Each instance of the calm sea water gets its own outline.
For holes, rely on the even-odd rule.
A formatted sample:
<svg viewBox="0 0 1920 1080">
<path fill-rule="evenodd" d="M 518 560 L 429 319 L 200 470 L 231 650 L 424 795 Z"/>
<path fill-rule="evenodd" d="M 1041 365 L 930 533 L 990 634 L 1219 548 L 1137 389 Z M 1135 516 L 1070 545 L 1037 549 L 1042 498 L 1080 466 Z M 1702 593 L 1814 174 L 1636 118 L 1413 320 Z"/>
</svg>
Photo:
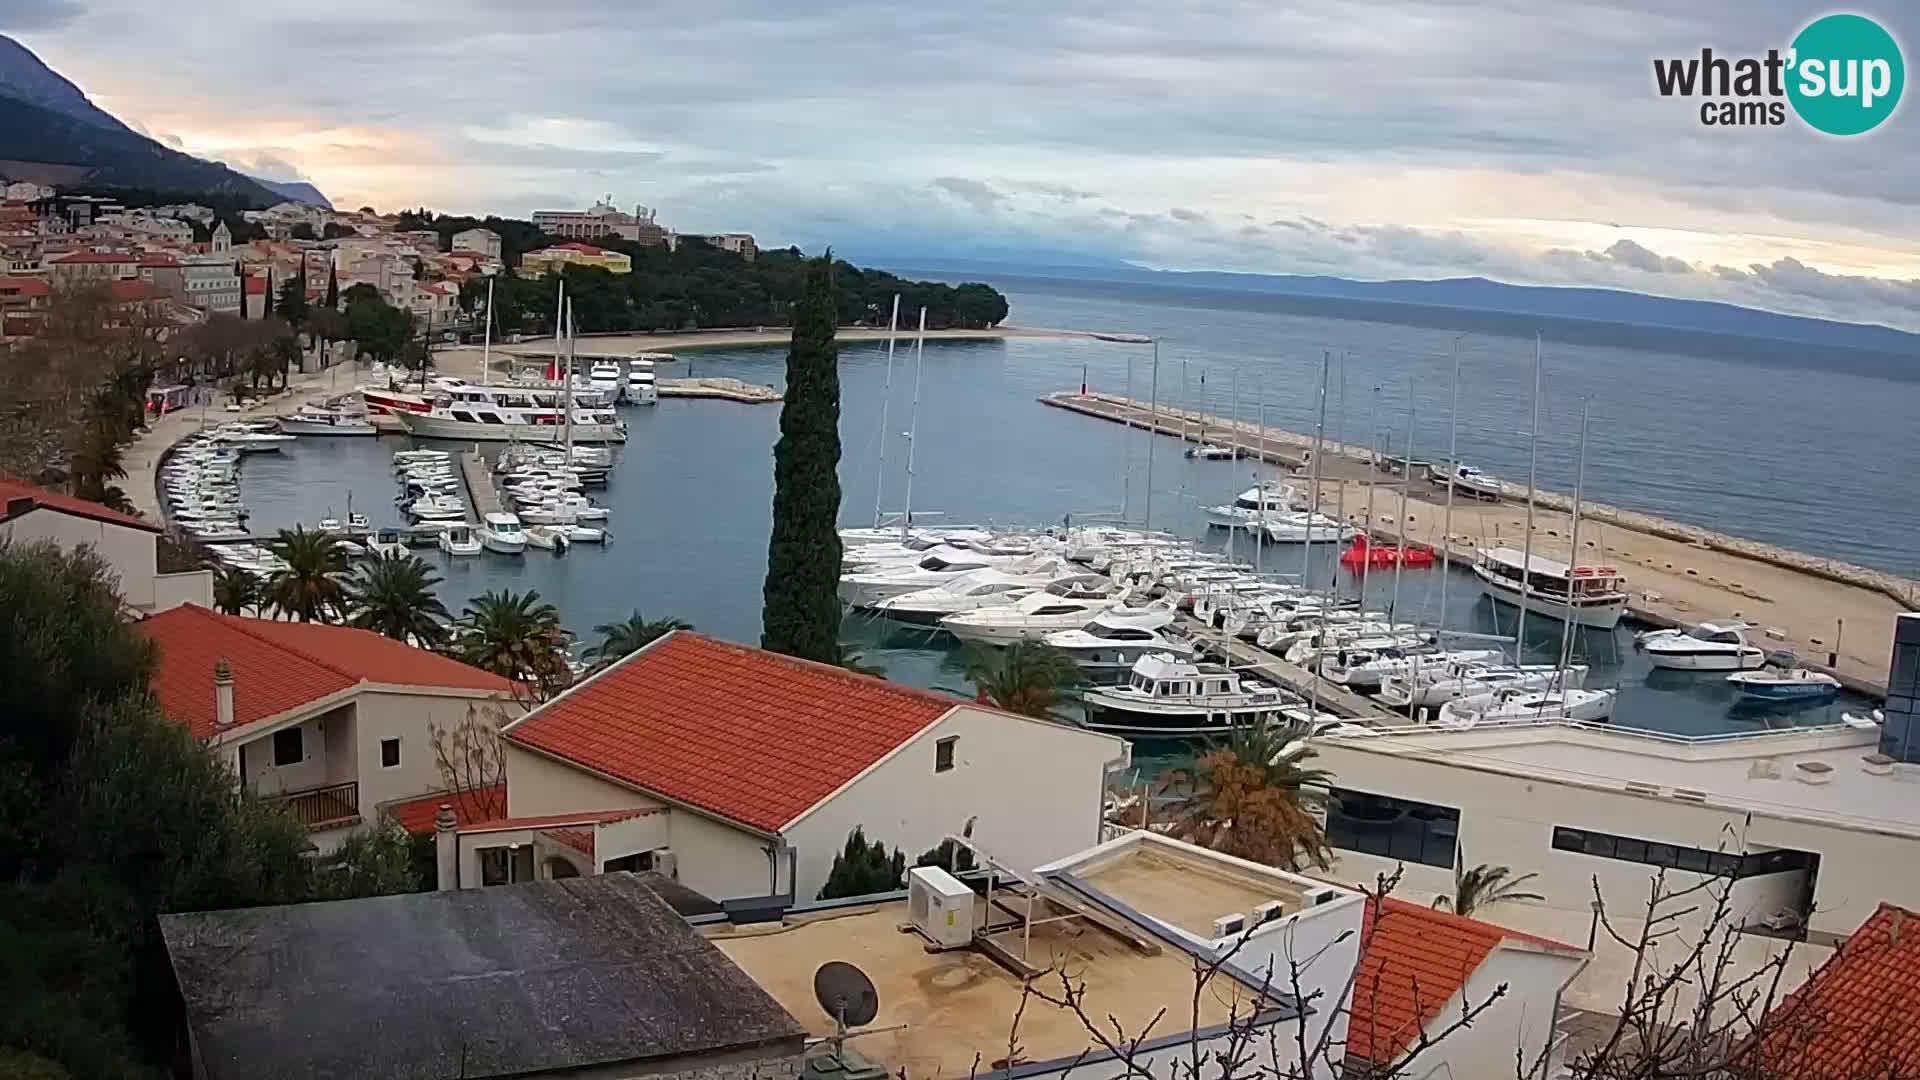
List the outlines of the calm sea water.
<svg viewBox="0 0 1920 1080">
<path fill-rule="evenodd" d="M 1570 489 L 1581 399 L 1594 402 L 1587 488 L 1600 500 L 1908 574 L 1919 570 L 1907 540 L 1920 524 L 1911 478 L 1920 473 L 1920 431 L 1903 419 L 1920 414 L 1920 383 L 1869 376 L 1547 342 L 1540 465 L 1543 485 Z M 594 496 L 614 507 L 606 548 L 452 560 L 426 549 L 446 578 L 440 594 L 454 612 L 485 589 L 537 589 L 582 636 L 639 608 L 649 616 L 676 615 L 719 637 L 758 642 L 778 408 L 671 399 L 652 409 L 624 409 L 631 431 L 609 489 Z M 930 344 L 920 369 L 912 483 L 915 512 L 941 511 L 949 522 L 1045 525 L 1079 514 L 1145 513 L 1147 435 L 1038 404 L 1038 396 L 1087 381 L 1100 389 L 1148 394 L 1151 349 L 1089 340 L 1013 339 Z M 1335 351 L 1330 427 L 1349 442 L 1364 442 L 1372 428 L 1404 442 L 1409 395 L 1416 405 L 1415 455 L 1437 454 L 1445 445 L 1452 331 L 1119 299 L 1070 285 L 1012 296 L 1014 323 L 1149 333 L 1160 338 L 1159 397 L 1230 413 L 1237 376 L 1240 414 L 1300 431 L 1311 431 L 1324 349 Z M 259 531 L 353 509 L 397 525 L 389 459 L 402 439 L 302 440 L 283 453 L 248 457 L 242 482 Z M 901 509 L 916 375 L 910 347 L 896 352 L 889 398 L 884 346 L 842 347 L 843 524 L 872 524 L 882 443 L 887 459 L 882 507 Z M 1582 635 L 1574 651 L 1595 667 L 1588 684 L 1621 687 L 1621 722 L 1698 733 L 1830 718 L 1831 707 L 1795 717 L 1739 711 L 1719 679 L 1650 673 L 1623 632 Z M 1517 479 L 1524 476 L 1532 340 L 1485 336 L 1463 342 L 1461 456 Z M 1188 461 L 1164 438 L 1154 452 L 1153 525 L 1205 536 L 1200 507 L 1229 498 L 1252 478 L 1246 463 Z M 847 635 L 893 678 L 923 686 L 963 687 L 951 646 L 888 623 L 849 620 Z M 781 385 L 784 349 L 686 352 L 693 372 Z M 1456 570 L 1449 588 L 1449 624 L 1506 633 L 1468 575 Z M 1440 570 L 1408 571 L 1400 584 L 1401 611 L 1431 620 L 1437 615 Z M 1266 548 L 1263 567 L 1328 581 L 1335 575 L 1324 551 L 1303 568 L 1300 548 Z M 1530 659 L 1550 659 L 1559 644 L 1559 625 L 1543 620 L 1530 626 Z M 1366 591 L 1380 605 L 1389 601 L 1392 574 L 1375 574 Z"/>
</svg>

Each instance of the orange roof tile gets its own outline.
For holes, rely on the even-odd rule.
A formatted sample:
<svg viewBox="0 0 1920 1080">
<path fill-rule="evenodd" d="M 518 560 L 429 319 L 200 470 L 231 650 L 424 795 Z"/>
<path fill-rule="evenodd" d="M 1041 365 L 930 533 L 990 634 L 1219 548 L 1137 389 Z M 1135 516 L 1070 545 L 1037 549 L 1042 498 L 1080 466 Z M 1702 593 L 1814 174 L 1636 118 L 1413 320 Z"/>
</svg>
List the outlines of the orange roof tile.
<svg viewBox="0 0 1920 1080">
<path fill-rule="evenodd" d="M 1382 1065 L 1406 1050 L 1493 950 L 1509 940 L 1579 954 L 1574 947 L 1389 897 L 1367 902 L 1362 929 L 1363 952 L 1354 982 L 1346 1054 Z"/>
<path fill-rule="evenodd" d="M 287 711 L 362 683 L 500 692 L 511 689 L 506 679 L 450 659 L 367 631 L 354 628 L 227 616 L 190 603 L 138 622 L 135 627 L 157 645 L 160 654 L 150 686 L 168 718 L 186 724 L 198 739 L 215 735 L 214 663 L 225 658 L 233 671 L 236 727 Z"/>
<path fill-rule="evenodd" d="M 494 818 L 460 827 L 458 831 L 464 834 L 479 834 L 528 829 L 545 829 L 564 826 L 590 826 L 641 817 L 664 812 L 661 808 L 629 808 L 625 809 L 519 817 Z"/>
<path fill-rule="evenodd" d="M 434 832 L 439 805 L 448 804 L 453 809 L 457 826 L 463 827 L 497 819 L 500 815 L 494 808 L 504 808 L 506 804 L 506 786 L 504 782 L 470 792 L 438 792 L 418 798 L 387 804 L 382 811 L 406 832 L 416 834 Z"/>
<path fill-rule="evenodd" d="M 505 728 L 508 739 L 661 796 L 771 834 L 777 831 L 959 704 L 959 700 L 835 668 L 678 630 L 620 662 Z"/>
<path fill-rule="evenodd" d="M 1759 1052 L 1763 1060 L 1781 1063 L 1784 1075 L 1820 1080 L 1845 1078 L 1911 1076 L 1920 1071 L 1920 1044 L 1911 1035 L 1920 1020 L 1920 913 L 1884 902 L 1812 976 L 1772 1012 Z"/>
<path fill-rule="evenodd" d="M 32 508 L 45 508 L 81 517 L 156 533 L 165 531 L 158 525 L 108 508 L 99 504 L 71 496 L 48 491 L 0 473 L 0 521 L 7 520 L 6 506 L 18 499 L 30 499 Z"/>
<path fill-rule="evenodd" d="M 51 287 L 47 281 L 37 278 L 18 276 L 0 276 L 0 295 L 34 297 L 44 297 L 50 295 Z"/>
</svg>

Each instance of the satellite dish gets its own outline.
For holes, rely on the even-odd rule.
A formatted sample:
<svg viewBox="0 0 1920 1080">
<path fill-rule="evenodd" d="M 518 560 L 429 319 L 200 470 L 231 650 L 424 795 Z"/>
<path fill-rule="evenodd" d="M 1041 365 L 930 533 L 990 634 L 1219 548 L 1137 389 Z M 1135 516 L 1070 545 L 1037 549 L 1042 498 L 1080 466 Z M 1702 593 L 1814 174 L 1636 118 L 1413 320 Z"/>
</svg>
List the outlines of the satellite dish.
<svg viewBox="0 0 1920 1080">
<path fill-rule="evenodd" d="M 830 961 L 817 968 L 813 981 L 816 999 L 825 1012 L 843 1028 L 861 1026 L 872 1022 L 877 1015 L 879 1004 L 878 993 L 869 977 L 855 965 L 838 961 Z"/>
</svg>

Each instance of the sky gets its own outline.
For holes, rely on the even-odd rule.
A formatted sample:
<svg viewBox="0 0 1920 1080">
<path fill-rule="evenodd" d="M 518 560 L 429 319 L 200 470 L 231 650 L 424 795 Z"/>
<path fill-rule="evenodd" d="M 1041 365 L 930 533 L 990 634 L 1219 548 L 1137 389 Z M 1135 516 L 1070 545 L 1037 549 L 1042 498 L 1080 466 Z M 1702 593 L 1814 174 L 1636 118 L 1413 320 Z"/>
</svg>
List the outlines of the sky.
<svg viewBox="0 0 1920 1080">
<path fill-rule="evenodd" d="M 612 201 L 657 207 L 661 224 L 685 232 L 750 231 L 766 246 L 834 247 L 853 259 L 1122 260 L 1147 267 L 1423 279 L 1477 275 L 1518 283 L 1599 285 L 1920 329 L 1920 105 L 1908 101 L 1873 134 L 1824 137 L 1790 116 L 1784 127 L 1703 127 L 1696 102 L 1658 97 L 1651 76 L 1654 57 L 1764 54 L 1828 7 L 1775 0 L 1680 5 L 1666 0 L 1376 0 L 1365 5 L 1204 0 L 1139 5 L 1110 0 L 915 5 L 857 0 L 826 6 L 786 0 L 405 0 L 335 0 L 320 6 L 261 0 L 3 0 L 0 31 L 15 36 L 121 119 L 170 144 L 274 179 L 309 178 L 339 205 L 517 215 Z M 1887 25 L 1914 61 L 1920 7 L 1887 1 L 1854 9 Z"/>
</svg>

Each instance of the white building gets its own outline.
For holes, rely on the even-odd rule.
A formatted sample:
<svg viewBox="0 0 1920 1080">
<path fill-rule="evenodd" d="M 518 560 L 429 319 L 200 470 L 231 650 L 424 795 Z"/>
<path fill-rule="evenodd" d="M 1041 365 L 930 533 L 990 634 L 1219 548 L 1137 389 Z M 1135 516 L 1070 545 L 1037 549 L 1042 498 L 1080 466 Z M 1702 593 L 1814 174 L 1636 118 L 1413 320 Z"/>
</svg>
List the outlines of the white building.
<svg viewBox="0 0 1920 1080">
<path fill-rule="evenodd" d="M 1796 980 L 1884 899 L 1920 897 L 1920 770 L 1880 754 L 1876 733 L 1840 726 L 1691 739 L 1651 732 L 1551 721 L 1452 730 L 1412 727 L 1317 738 L 1318 765 L 1332 772 L 1327 828 L 1340 880 L 1364 880 L 1405 867 L 1401 894 L 1420 899 L 1452 890 L 1454 862 L 1511 866 L 1515 874 L 1538 874 L 1524 886 L 1546 899 L 1500 905 L 1488 918 L 1563 940 L 1587 940 L 1594 927 L 1595 888 L 1617 924 L 1635 931 L 1643 919 L 1650 879 L 1663 868 L 1671 891 L 1711 877 L 1732 888 L 1732 918 L 1745 929 L 1740 960 L 1755 963 L 1777 951 L 1781 933 L 1806 929 L 1809 944 L 1796 951 Z M 1594 962 L 1571 996 L 1578 1004 L 1615 1007 L 1631 956 L 1601 932 Z M 1698 933 L 1707 908 L 1675 923 L 1681 933 Z"/>
<path fill-rule="evenodd" d="M 189 255 L 179 257 L 184 302 L 193 307 L 210 312 L 239 314 L 242 300 L 242 281 L 236 270 L 231 254 Z"/>
<path fill-rule="evenodd" d="M 128 609 L 141 614 L 163 611 L 188 603 L 208 604 L 212 603 L 212 572 L 207 570 L 162 574 L 157 571 L 157 543 L 164 530 L 159 526 L 88 501 L 48 491 L 0 476 L 0 539 L 22 544 L 47 540 L 68 551 L 89 546 L 106 564 L 116 579 L 117 589 Z"/>
<path fill-rule="evenodd" d="M 365 630 L 223 615 L 198 605 L 182 605 L 136 625 L 159 651 L 151 686 L 167 719 L 180 723 L 228 763 L 250 791 L 284 802 L 312 830 L 315 846 L 330 851 L 383 807 L 444 789 L 431 744 L 431 727 L 456 728 L 475 709 L 513 710 L 507 682 L 497 676 Z"/>
<path fill-rule="evenodd" d="M 451 250 L 455 252 L 470 252 L 498 260 L 501 256 L 501 239 L 498 234 L 491 230 L 483 228 L 472 228 L 455 233 L 451 238 Z"/>
<path fill-rule="evenodd" d="M 533 223 L 548 234 L 575 240 L 592 241 L 611 234 L 638 243 L 663 244 L 667 241 L 666 230 L 654 222 L 655 210 L 637 205 L 633 214 L 629 215 L 615 208 L 609 196 L 586 211 L 536 211 L 532 216 Z"/>
<path fill-rule="evenodd" d="M 461 830 L 460 885 L 493 884 L 499 875 L 481 873 L 487 850 L 532 842 L 545 830 L 563 826 L 586 832 L 586 871 L 656 868 L 712 899 L 816 895 L 853 829 L 914 858 L 970 822 L 1015 864 L 1032 867 L 1083 848 L 1098 840 L 1107 772 L 1130 762 L 1128 743 L 1063 724 L 1024 718 L 930 692 L 680 631 L 650 645 L 543 705 L 505 730 L 508 819 Z M 513 871 L 545 876 L 552 868 L 538 861 Z"/>
<path fill-rule="evenodd" d="M 679 241 L 683 239 L 693 239 L 703 241 L 715 248 L 735 254 L 748 261 L 753 261 L 757 255 L 757 246 L 753 235 L 745 233 L 725 233 L 723 234 L 671 234 L 669 241 L 670 248 L 677 250 Z"/>
<path fill-rule="evenodd" d="M 9 201 L 31 201 L 52 197 L 55 193 L 53 188 L 28 182 L 22 181 L 7 184 L 4 189 L 4 198 Z"/>
</svg>

